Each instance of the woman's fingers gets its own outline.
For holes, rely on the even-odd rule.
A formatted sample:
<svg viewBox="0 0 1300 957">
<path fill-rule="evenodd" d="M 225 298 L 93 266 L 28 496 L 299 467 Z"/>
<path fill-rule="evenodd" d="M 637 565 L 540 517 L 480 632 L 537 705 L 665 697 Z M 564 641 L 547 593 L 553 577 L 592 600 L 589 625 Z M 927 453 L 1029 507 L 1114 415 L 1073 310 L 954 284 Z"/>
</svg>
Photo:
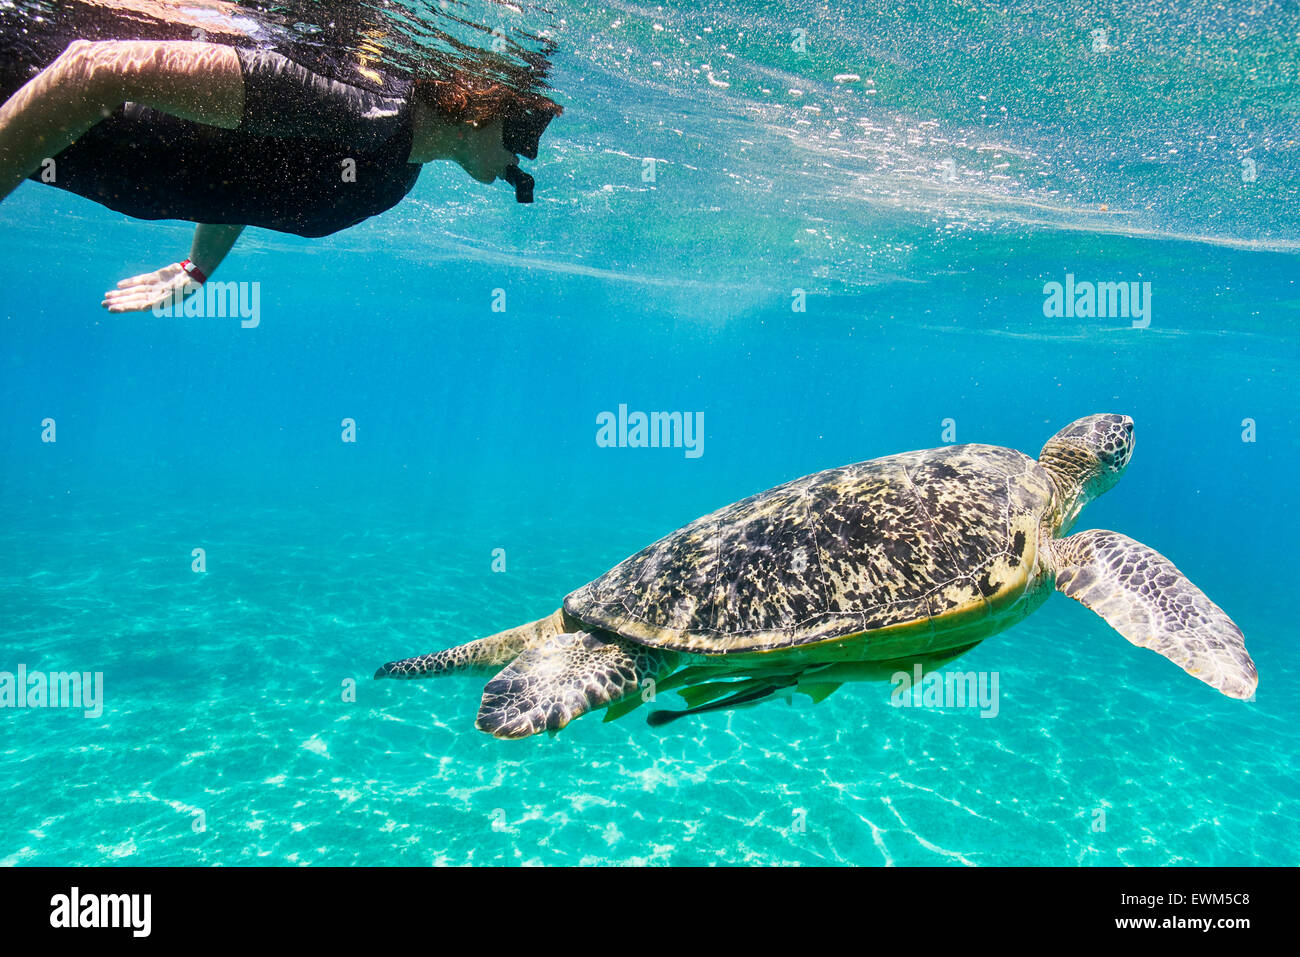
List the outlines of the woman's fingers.
<svg viewBox="0 0 1300 957">
<path fill-rule="evenodd" d="M 133 297 L 125 297 L 111 301 L 105 300 L 102 304 L 111 313 L 118 313 L 147 310 L 157 303 L 158 297 L 141 295 Z"/>
<path fill-rule="evenodd" d="M 129 289 L 124 289 L 120 288 L 106 292 L 103 299 L 106 303 L 134 298 L 147 291 L 151 287 L 137 287 Z"/>
<path fill-rule="evenodd" d="M 170 282 L 168 283 L 159 283 L 127 289 L 112 290 L 107 293 L 100 304 L 111 312 L 141 311 L 162 303 L 173 296 L 178 287 L 183 286 L 183 282 Z"/>
<path fill-rule="evenodd" d="M 114 290 L 106 294 L 102 304 L 107 307 L 118 305 L 124 305 L 128 303 L 156 301 L 160 296 L 160 290 L 156 287 L 144 287 L 132 290 Z"/>
<path fill-rule="evenodd" d="M 112 313 L 139 311 L 151 308 L 171 296 L 175 290 L 190 283 L 190 279 L 179 264 L 171 264 L 153 272 L 138 275 L 120 281 L 115 289 L 106 292 L 100 305 Z"/>
<path fill-rule="evenodd" d="M 105 304 L 109 312 L 114 314 L 119 313 L 143 311 L 150 309 L 159 302 L 157 298 L 149 297 L 141 297 L 133 299 L 125 300 Z"/>
</svg>

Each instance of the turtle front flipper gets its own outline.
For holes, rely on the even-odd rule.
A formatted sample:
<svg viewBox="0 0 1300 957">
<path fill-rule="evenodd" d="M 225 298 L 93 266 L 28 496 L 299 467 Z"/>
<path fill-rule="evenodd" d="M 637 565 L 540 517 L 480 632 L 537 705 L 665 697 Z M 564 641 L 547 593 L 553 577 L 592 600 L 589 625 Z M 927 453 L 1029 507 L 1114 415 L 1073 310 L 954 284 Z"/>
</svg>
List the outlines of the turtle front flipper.
<svg viewBox="0 0 1300 957">
<path fill-rule="evenodd" d="M 606 632 L 562 633 L 523 652 L 486 685 L 475 727 L 499 738 L 522 738 L 545 731 L 557 731 L 578 716 L 639 691 L 643 680 L 656 679 L 676 667 L 678 654 L 630 642 Z"/>
<path fill-rule="evenodd" d="M 1133 644 L 1154 650 L 1229 697 L 1246 699 L 1253 694 L 1258 682 L 1256 667 L 1245 647 L 1243 633 L 1233 621 L 1166 558 L 1154 550 L 1126 536 L 1110 531 L 1088 530 L 1051 543 L 1056 571 L 1056 589 L 1094 611 Z"/>
<path fill-rule="evenodd" d="M 511 661 L 528 648 L 546 642 L 566 627 L 562 612 L 558 610 L 545 618 L 483 638 L 437 652 L 385 663 L 375 672 L 374 677 L 403 679 L 426 678 L 450 674 L 493 675 L 505 664 Z"/>
</svg>

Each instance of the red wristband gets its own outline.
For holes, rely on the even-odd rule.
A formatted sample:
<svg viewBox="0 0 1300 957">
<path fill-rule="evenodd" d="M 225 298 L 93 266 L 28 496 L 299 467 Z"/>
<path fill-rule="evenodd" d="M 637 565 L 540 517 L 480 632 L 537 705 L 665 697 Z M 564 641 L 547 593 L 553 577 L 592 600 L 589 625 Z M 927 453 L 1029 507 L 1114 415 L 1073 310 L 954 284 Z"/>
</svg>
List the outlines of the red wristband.
<svg viewBox="0 0 1300 957">
<path fill-rule="evenodd" d="M 188 258 L 179 263 L 183 271 L 187 273 L 189 277 L 201 285 L 205 283 L 207 279 L 207 275 Z"/>
</svg>

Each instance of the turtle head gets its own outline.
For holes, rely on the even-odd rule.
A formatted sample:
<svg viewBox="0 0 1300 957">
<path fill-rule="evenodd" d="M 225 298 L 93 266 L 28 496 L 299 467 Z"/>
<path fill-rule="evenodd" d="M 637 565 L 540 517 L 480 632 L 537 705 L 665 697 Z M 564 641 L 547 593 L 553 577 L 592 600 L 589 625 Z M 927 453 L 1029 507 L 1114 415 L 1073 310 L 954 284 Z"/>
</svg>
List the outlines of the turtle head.
<svg viewBox="0 0 1300 957">
<path fill-rule="evenodd" d="M 1073 524 L 1081 510 L 1088 502 L 1106 492 L 1116 484 L 1128 465 L 1134 446 L 1133 421 L 1129 416 L 1117 414 L 1098 414 L 1079 419 L 1061 430 L 1048 441 L 1040 453 L 1039 462 L 1049 473 L 1055 482 L 1061 514 L 1061 534 L 1065 534 Z"/>
</svg>

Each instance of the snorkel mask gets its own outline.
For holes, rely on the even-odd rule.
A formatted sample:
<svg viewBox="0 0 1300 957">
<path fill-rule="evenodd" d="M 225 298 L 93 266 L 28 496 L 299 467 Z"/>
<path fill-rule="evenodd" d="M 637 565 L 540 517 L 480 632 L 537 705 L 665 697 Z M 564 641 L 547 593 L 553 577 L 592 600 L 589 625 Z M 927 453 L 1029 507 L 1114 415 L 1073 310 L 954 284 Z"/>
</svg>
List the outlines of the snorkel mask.
<svg viewBox="0 0 1300 957">
<path fill-rule="evenodd" d="M 551 113 L 538 109 L 530 109 L 505 117 L 502 128 L 504 149 L 531 160 L 536 160 L 540 138 L 553 117 Z M 502 178 L 516 189 L 516 203 L 533 203 L 535 179 L 515 165 L 507 168 Z"/>
</svg>

